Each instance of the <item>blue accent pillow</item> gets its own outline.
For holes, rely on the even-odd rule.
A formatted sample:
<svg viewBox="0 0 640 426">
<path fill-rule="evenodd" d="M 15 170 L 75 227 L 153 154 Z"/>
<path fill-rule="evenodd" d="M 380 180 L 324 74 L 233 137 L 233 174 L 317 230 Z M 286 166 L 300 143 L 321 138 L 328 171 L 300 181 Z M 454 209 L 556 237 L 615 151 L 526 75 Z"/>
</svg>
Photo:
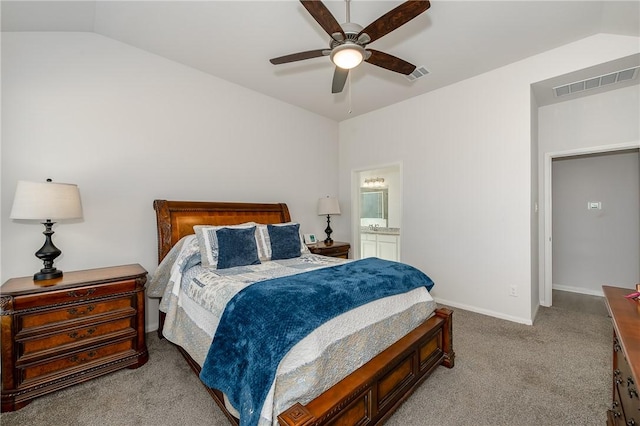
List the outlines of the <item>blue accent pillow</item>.
<svg viewBox="0 0 640 426">
<path fill-rule="evenodd" d="M 271 259 L 273 260 L 300 257 L 301 253 L 301 246 L 299 230 L 299 224 L 293 224 L 291 225 L 278 226 L 274 225 L 267 225 L 268 229 L 272 254 Z"/>
<path fill-rule="evenodd" d="M 248 228 L 223 228 L 216 230 L 219 251 L 218 256 L 217 269 L 224 269 L 237 266 L 254 265 L 261 263 L 258 256 L 257 247 L 255 236 L 255 226 Z"/>
</svg>

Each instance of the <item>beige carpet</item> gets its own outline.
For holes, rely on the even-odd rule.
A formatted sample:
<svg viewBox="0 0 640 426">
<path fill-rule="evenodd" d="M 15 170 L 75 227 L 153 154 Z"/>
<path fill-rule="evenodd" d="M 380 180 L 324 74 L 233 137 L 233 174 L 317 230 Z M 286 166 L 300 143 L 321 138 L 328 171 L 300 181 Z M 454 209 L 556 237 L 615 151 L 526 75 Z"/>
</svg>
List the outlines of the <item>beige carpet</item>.
<svg viewBox="0 0 640 426">
<path fill-rule="evenodd" d="M 604 425 L 611 392 L 611 325 L 601 298 L 581 295 L 576 302 L 564 303 L 554 293 L 554 308 L 541 308 L 534 326 L 521 325 L 461 310 L 454 310 L 454 348 L 456 352 L 456 366 L 451 370 L 440 367 L 386 423 L 391 426 L 410 425 Z M 147 338 L 151 361 L 137 370 L 125 370 L 37 399 L 18 412 L 1 414 L 0 423 L 7 426 L 20 425 L 38 426 L 43 425 L 228 425 L 227 421 L 174 347 L 150 333 Z"/>
</svg>

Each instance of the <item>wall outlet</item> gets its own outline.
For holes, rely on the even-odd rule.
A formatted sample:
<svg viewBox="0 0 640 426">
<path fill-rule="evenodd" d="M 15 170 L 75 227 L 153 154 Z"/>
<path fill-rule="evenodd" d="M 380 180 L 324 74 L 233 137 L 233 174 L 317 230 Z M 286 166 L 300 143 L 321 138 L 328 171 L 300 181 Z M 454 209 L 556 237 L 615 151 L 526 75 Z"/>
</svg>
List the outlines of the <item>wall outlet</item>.
<svg viewBox="0 0 640 426">
<path fill-rule="evenodd" d="M 517 291 L 517 287 L 516 285 L 512 285 L 510 288 L 509 295 L 513 297 L 517 297 L 518 296 Z"/>
</svg>

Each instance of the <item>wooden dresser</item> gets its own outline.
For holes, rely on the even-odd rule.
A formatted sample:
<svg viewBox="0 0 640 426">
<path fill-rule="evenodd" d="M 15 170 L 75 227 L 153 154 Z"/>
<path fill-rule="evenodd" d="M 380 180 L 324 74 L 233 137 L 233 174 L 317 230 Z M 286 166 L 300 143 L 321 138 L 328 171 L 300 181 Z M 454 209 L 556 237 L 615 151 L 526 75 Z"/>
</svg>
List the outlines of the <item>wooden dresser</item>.
<svg viewBox="0 0 640 426">
<path fill-rule="evenodd" d="M 613 325 L 613 371 L 612 404 L 607 413 L 607 425 L 623 425 L 627 426 L 640 425 L 640 302 L 623 297 L 634 291 L 630 289 L 603 286 L 606 303 Z"/>
<path fill-rule="evenodd" d="M 147 271 L 138 264 L 63 273 L 64 277 L 36 282 L 30 277 L 9 279 L 0 289 L 1 341 L 1 412 L 13 411 L 29 403 L 34 398 L 96 377 L 125 367 L 136 368 L 146 363 L 148 358 L 145 336 L 145 298 L 144 289 Z"/>
</svg>

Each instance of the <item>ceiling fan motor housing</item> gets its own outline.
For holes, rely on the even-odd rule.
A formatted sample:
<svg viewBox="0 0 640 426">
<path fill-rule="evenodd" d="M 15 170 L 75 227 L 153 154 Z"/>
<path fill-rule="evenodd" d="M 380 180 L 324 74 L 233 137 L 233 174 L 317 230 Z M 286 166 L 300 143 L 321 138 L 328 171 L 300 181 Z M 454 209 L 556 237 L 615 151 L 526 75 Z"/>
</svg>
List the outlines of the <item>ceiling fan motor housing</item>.
<svg viewBox="0 0 640 426">
<path fill-rule="evenodd" d="M 330 45 L 331 49 L 332 49 L 346 42 L 350 42 L 358 44 L 363 46 L 370 41 L 369 35 L 363 34 L 358 37 L 363 28 L 363 27 L 355 23 L 348 22 L 340 24 L 346 37 L 346 40 L 343 39 L 342 34 L 338 33 L 334 33 L 330 41 Z"/>
</svg>

